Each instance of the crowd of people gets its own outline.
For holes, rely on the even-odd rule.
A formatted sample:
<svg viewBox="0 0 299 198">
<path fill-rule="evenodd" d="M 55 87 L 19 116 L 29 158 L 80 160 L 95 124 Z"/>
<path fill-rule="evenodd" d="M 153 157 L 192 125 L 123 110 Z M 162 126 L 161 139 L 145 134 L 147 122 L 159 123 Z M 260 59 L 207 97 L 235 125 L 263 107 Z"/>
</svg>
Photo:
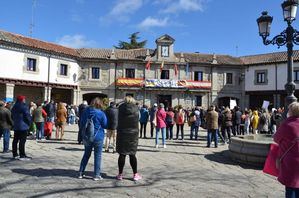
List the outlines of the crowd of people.
<svg viewBox="0 0 299 198">
<path fill-rule="evenodd" d="M 112 146 L 112 153 L 119 153 L 118 162 L 118 171 L 117 179 L 122 180 L 126 156 L 128 155 L 133 173 L 133 180 L 137 181 L 142 178 L 137 169 L 137 159 L 136 155 L 139 138 L 155 138 L 154 148 L 166 148 L 166 140 L 185 140 L 185 130 L 186 124 L 190 132 L 189 139 L 195 141 L 199 139 L 199 128 L 206 129 L 207 147 L 211 147 L 214 141 L 214 147 L 218 147 L 218 139 L 224 144 L 229 144 L 232 136 L 254 134 L 265 134 L 274 135 L 274 140 L 279 144 L 284 160 L 299 165 L 298 144 L 299 103 L 295 103 L 290 106 L 288 112 L 284 112 L 284 108 L 273 109 L 269 112 L 265 109 L 246 109 L 242 110 L 238 107 L 231 109 L 227 107 L 219 107 L 212 105 L 206 110 L 201 107 L 197 107 L 184 109 L 181 105 L 174 107 L 165 107 L 163 103 L 155 104 L 149 108 L 145 105 L 140 106 L 131 96 L 127 96 L 124 101 L 118 104 L 111 102 L 109 106 L 105 107 L 102 99 L 96 97 L 89 106 L 86 101 L 77 106 L 51 101 L 42 103 L 31 103 L 27 106 L 25 96 L 18 96 L 15 103 L 5 103 L 0 100 L 0 137 L 3 137 L 3 153 L 9 152 L 10 129 L 14 131 L 12 146 L 13 159 L 30 160 L 25 151 L 25 144 L 28 135 L 32 135 L 39 141 L 52 138 L 53 124 L 56 129 L 55 138 L 61 141 L 64 137 L 64 126 L 78 123 L 79 129 L 77 142 L 84 145 L 84 153 L 79 170 L 79 178 L 84 178 L 85 169 L 92 152 L 94 150 L 94 180 L 101 180 L 102 147 L 106 153 Z M 282 163 L 279 181 L 286 185 L 286 190 L 289 194 L 293 192 L 298 193 L 299 182 L 298 180 L 299 170 L 295 168 L 295 172 L 291 173 L 286 169 L 290 168 L 286 163 Z M 148 121 L 150 124 L 149 134 L 147 134 Z M 161 133 L 162 145 L 159 144 Z M 176 132 L 174 137 L 174 127 L 176 127 Z M 288 117 L 285 122 L 284 116 Z"/>
</svg>

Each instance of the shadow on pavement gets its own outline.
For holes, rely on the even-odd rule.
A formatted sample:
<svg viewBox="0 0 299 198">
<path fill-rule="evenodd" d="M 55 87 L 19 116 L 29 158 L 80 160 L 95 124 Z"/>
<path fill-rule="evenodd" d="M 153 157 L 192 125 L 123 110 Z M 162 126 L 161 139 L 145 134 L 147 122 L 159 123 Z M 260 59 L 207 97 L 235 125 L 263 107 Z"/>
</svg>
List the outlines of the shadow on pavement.
<svg viewBox="0 0 299 198">
<path fill-rule="evenodd" d="M 224 150 L 226 151 L 219 152 L 215 152 L 212 154 L 208 154 L 204 156 L 207 159 L 211 161 L 212 161 L 223 164 L 230 165 L 239 166 L 245 169 L 251 169 L 258 170 L 262 170 L 262 168 L 245 164 L 239 163 L 232 160 L 229 155 L 229 150 Z"/>
<path fill-rule="evenodd" d="M 84 151 L 84 148 L 70 148 L 62 147 L 58 147 L 60 148 L 55 148 L 57 149 L 67 151 Z"/>
</svg>

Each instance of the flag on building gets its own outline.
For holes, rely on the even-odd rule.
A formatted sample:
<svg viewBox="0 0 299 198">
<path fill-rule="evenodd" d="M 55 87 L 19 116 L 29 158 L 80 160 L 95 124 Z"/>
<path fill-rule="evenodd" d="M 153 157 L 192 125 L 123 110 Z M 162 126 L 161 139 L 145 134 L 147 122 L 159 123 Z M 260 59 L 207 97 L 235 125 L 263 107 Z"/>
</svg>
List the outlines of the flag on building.
<svg viewBox="0 0 299 198">
<path fill-rule="evenodd" d="M 189 63 L 187 61 L 186 68 L 186 75 L 188 78 L 189 72 Z"/>
<path fill-rule="evenodd" d="M 160 71 L 162 72 L 164 65 L 164 60 L 163 60 L 160 67 Z"/>
<path fill-rule="evenodd" d="M 174 64 L 175 76 L 179 75 L 178 74 L 178 69 L 177 64 Z"/>
<path fill-rule="evenodd" d="M 147 70 L 150 70 L 151 59 L 149 59 L 145 67 Z"/>
</svg>

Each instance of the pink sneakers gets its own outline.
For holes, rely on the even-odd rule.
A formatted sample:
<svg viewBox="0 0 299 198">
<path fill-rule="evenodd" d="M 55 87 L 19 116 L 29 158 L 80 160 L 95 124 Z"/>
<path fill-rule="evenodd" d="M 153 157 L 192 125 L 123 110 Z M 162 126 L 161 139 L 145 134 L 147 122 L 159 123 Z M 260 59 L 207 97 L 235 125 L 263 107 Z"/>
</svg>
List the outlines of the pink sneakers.
<svg viewBox="0 0 299 198">
<path fill-rule="evenodd" d="M 118 174 L 120 175 L 117 175 L 116 179 L 117 177 L 117 180 L 122 180 L 123 179 L 123 175 L 122 174 Z"/>
<path fill-rule="evenodd" d="M 141 174 L 140 176 L 137 172 L 135 175 L 134 173 L 133 180 L 136 181 L 141 180 L 142 179 Z"/>
</svg>

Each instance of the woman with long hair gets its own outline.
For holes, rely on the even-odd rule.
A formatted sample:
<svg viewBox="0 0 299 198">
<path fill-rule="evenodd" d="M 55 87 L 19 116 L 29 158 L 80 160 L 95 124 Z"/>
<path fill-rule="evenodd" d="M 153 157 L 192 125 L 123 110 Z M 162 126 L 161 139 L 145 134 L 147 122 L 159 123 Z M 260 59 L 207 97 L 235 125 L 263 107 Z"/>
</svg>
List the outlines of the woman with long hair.
<svg viewBox="0 0 299 198">
<path fill-rule="evenodd" d="M 91 102 L 91 105 L 84 111 L 80 121 L 80 126 L 83 127 L 82 131 L 82 135 L 84 147 L 84 153 L 83 157 L 81 161 L 79 172 L 79 179 L 82 179 L 84 176 L 84 172 L 89 159 L 93 149 L 94 151 L 94 180 L 96 181 L 102 179 L 101 174 L 101 162 L 102 150 L 104 138 L 104 129 L 107 128 L 107 119 L 105 114 L 102 110 L 103 106 L 103 100 L 97 97 Z M 93 134 L 91 134 L 92 138 L 87 137 L 87 125 L 92 122 L 93 128 L 92 130 Z"/>
<path fill-rule="evenodd" d="M 62 140 L 64 135 L 64 126 L 66 122 L 67 118 L 67 112 L 65 107 L 63 103 L 59 103 L 57 108 L 56 115 L 56 123 L 55 121 L 56 129 L 56 139 L 58 139 Z M 59 136 L 59 132 L 60 134 L 60 139 Z"/>
<path fill-rule="evenodd" d="M 129 155 L 130 160 L 130 164 L 132 168 L 133 172 L 133 180 L 136 181 L 141 179 L 141 177 L 137 171 L 137 160 L 136 155 L 138 143 L 138 138 L 139 128 L 138 130 L 139 112 L 138 107 L 135 102 L 134 97 L 128 96 L 124 99 L 124 103 L 119 106 L 118 122 L 117 135 L 116 146 L 116 150 L 119 154 L 118 162 L 119 172 L 117 176 L 118 181 L 123 179 L 123 167 L 124 169 L 126 155 Z"/>
</svg>

